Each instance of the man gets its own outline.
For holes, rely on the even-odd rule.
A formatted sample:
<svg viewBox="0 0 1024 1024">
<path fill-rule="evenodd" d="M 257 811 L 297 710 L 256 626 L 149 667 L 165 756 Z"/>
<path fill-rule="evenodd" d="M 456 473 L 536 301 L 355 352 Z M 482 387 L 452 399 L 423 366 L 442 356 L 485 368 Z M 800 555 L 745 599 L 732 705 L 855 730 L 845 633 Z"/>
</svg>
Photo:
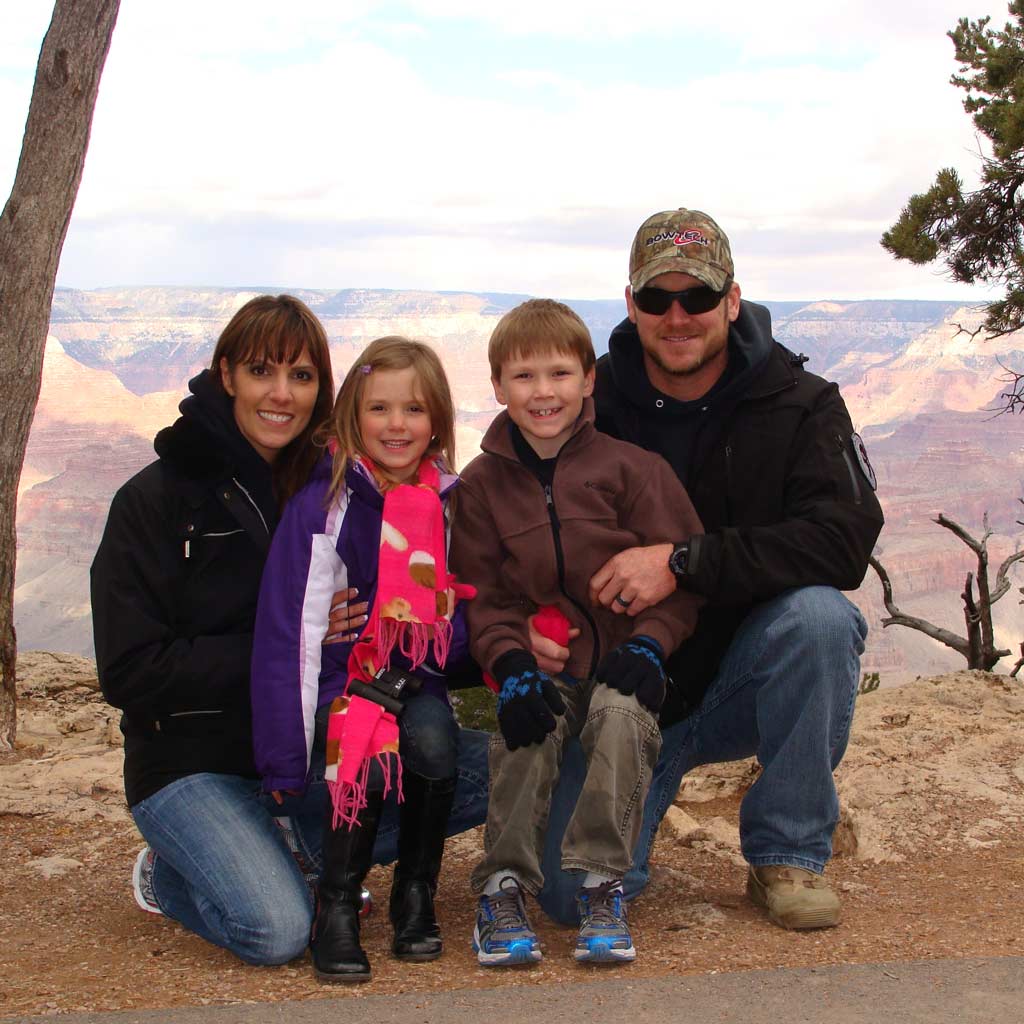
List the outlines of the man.
<svg viewBox="0 0 1024 1024">
<path fill-rule="evenodd" d="M 832 774 L 847 745 L 866 629 L 862 616 L 840 592 L 859 586 L 883 521 L 869 461 L 836 386 L 803 370 L 803 360 L 772 340 L 768 310 L 741 300 L 728 239 L 712 218 L 698 211 L 680 209 L 656 214 L 643 223 L 634 240 L 625 295 L 628 317 L 612 333 L 608 354 L 598 362 L 595 395 L 598 429 L 663 455 L 687 489 L 707 532 L 705 536 L 621 552 L 591 579 L 591 599 L 631 617 L 681 587 L 706 599 L 695 633 L 668 660 L 671 685 L 661 716 L 663 747 L 644 811 L 644 823 L 625 888 L 628 898 L 647 884 L 649 855 L 658 825 L 689 768 L 757 755 L 763 771 L 740 805 L 741 849 L 749 864 L 747 894 L 776 924 L 788 928 L 816 928 L 838 924 L 839 901 L 822 877 L 839 809 Z M 573 921 L 572 881 L 558 870 L 558 845 L 582 775 L 578 761 L 567 757 L 549 826 L 541 904 L 557 920 Z M 542 670 L 559 672 L 568 651 L 534 634 L 533 643 Z"/>
</svg>

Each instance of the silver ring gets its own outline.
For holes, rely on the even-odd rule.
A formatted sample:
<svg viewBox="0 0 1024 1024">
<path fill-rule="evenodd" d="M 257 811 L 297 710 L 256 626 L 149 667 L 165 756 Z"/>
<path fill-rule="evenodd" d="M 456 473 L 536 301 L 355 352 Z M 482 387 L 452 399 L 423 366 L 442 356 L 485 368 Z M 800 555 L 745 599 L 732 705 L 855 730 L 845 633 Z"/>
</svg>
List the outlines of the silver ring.
<svg viewBox="0 0 1024 1024">
<path fill-rule="evenodd" d="M 623 599 L 621 593 L 615 596 L 614 601 L 622 607 L 624 608 L 628 608 L 632 602 Z"/>
</svg>

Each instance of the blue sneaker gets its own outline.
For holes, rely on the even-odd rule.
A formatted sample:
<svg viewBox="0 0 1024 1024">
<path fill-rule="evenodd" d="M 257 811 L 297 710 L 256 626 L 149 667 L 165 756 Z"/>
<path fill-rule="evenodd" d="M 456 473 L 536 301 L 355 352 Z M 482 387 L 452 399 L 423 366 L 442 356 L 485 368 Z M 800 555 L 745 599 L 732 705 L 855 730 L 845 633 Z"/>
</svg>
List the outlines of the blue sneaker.
<svg viewBox="0 0 1024 1024">
<path fill-rule="evenodd" d="M 597 963 L 631 962 L 637 958 L 626 919 L 626 910 L 620 882 L 616 880 L 591 888 L 580 888 L 576 896 L 580 922 L 574 957 L 578 962 Z"/>
<path fill-rule="evenodd" d="M 541 961 L 542 955 L 538 940 L 527 919 L 522 892 L 514 877 L 507 876 L 500 881 L 500 891 L 493 895 L 482 895 L 479 899 L 473 939 L 473 947 L 481 966 L 505 966 L 528 965 Z"/>
</svg>

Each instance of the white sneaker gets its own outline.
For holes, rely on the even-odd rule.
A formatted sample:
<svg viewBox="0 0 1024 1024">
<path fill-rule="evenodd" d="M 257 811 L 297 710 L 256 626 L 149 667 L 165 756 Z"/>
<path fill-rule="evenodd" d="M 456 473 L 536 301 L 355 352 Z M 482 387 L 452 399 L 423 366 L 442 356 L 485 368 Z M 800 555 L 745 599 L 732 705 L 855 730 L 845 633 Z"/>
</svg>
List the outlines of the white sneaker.
<svg viewBox="0 0 1024 1024">
<path fill-rule="evenodd" d="M 134 864 L 132 874 L 132 883 L 134 899 L 141 910 L 146 912 L 163 916 L 163 912 L 156 900 L 154 892 L 152 875 L 156 855 L 149 846 L 145 846 L 139 853 Z"/>
</svg>

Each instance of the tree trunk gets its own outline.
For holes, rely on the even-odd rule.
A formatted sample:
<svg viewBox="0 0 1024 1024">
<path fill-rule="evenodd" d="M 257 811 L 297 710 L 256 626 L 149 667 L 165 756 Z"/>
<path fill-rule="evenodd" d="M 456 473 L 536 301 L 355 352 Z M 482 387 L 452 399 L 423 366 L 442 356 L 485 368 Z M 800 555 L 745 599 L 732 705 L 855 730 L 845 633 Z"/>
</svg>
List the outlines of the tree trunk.
<svg viewBox="0 0 1024 1024">
<path fill-rule="evenodd" d="M 965 623 L 968 646 L 968 668 L 988 671 L 992 667 L 985 664 L 982 632 L 981 617 L 973 597 L 973 574 L 967 573 L 964 591 L 961 596 L 964 606 Z"/>
<path fill-rule="evenodd" d="M 0 217 L 0 438 L 0 615 L 0 750 L 12 748 L 16 732 L 16 639 L 13 624 L 13 596 L 16 560 L 16 497 L 30 428 L 40 388 L 43 356 L 53 291 L 59 260 L 81 178 L 97 93 L 119 7 L 119 0 L 56 0 L 51 22 L 41 48 L 19 163 L 12 191 Z"/>
</svg>

